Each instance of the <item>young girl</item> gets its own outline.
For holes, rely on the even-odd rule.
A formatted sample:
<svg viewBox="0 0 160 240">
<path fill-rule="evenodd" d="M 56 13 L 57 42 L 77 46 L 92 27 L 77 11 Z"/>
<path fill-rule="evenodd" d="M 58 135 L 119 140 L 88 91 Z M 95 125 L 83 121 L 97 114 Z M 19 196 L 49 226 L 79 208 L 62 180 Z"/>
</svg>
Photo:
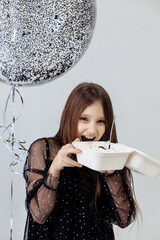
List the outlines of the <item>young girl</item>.
<svg viewBox="0 0 160 240">
<path fill-rule="evenodd" d="M 71 145 L 73 141 L 108 141 L 114 115 L 110 98 L 107 92 L 100 86 L 94 83 L 82 83 L 75 88 L 71 93 L 67 101 L 63 111 L 59 130 L 54 137 L 38 139 L 30 147 L 24 169 L 24 176 L 27 183 L 27 198 L 26 200 L 28 212 L 25 230 L 24 240 L 63 240 L 67 239 L 74 240 L 113 240 L 114 236 L 112 224 L 115 224 L 122 228 L 127 227 L 136 217 L 138 208 L 136 202 L 133 198 L 132 181 L 132 176 L 130 170 L 126 168 L 122 170 L 98 172 L 83 166 L 76 161 L 76 154 L 82 152 Z M 112 136 L 112 142 L 117 143 L 116 129 L 114 124 Z"/>
</svg>

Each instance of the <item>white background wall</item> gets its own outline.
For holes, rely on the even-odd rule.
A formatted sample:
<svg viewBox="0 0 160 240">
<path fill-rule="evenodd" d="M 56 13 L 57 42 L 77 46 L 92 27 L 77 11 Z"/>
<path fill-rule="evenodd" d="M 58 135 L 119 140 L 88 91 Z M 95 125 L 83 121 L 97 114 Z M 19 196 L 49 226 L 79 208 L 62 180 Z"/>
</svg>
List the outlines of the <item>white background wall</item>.
<svg viewBox="0 0 160 240">
<path fill-rule="evenodd" d="M 71 90 L 79 83 L 85 81 L 92 81 L 101 85 L 108 91 L 111 96 L 116 116 L 116 120 L 119 142 L 138 149 L 146 153 L 155 158 L 160 160 L 159 134 L 160 132 L 160 87 L 159 83 L 160 73 L 160 18 L 159 14 L 160 10 L 160 3 L 155 0 L 120 0 L 97 0 L 97 21 L 93 39 L 86 53 L 77 65 L 67 73 L 58 79 L 47 84 L 34 87 L 19 88 L 24 100 L 24 110 L 22 115 L 16 125 L 16 137 L 27 141 L 26 148 L 30 145 L 32 141 L 40 137 L 47 136 L 53 136 L 57 131 L 62 110 L 66 100 Z M 159 228 L 160 222 L 160 209 L 159 205 L 160 201 L 160 176 L 154 180 L 135 173 L 134 172 L 135 188 L 138 201 L 143 213 L 143 230 L 141 223 L 139 233 L 137 237 L 137 225 L 135 224 L 130 232 L 130 227 L 122 230 L 116 228 L 116 239 L 125 240 L 156 240 L 160 239 L 160 232 Z M 0 176 L 1 180 L 0 189 L 0 239 L 5 240 L 9 239 L 10 217 L 10 174 L 9 165 L 13 160 L 11 155 L 1 140 L 0 145 Z M 23 235 L 25 220 L 26 215 L 24 205 L 25 192 L 24 188 L 25 184 L 21 175 L 15 175 L 14 180 L 13 221 L 13 240 L 21 240 Z M 0 83 L 0 125 L 3 125 L 2 117 L 6 99 L 10 90 L 10 86 Z M 15 170 L 22 171 L 23 163 L 15 167 Z"/>
</svg>

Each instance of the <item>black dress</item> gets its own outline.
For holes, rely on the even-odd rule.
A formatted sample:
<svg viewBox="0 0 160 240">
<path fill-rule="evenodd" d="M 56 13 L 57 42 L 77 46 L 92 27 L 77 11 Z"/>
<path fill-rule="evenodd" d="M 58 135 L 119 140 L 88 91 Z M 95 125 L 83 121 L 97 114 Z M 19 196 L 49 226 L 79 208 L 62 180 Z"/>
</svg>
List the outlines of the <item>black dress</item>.
<svg viewBox="0 0 160 240">
<path fill-rule="evenodd" d="M 71 168 L 67 167 L 62 170 L 59 179 L 48 174 L 48 170 L 52 161 L 59 150 L 60 147 L 53 138 L 44 138 L 36 141 L 30 147 L 24 169 L 24 176 L 27 184 L 26 188 L 27 192 L 26 204 L 27 208 L 27 217 L 24 238 L 24 240 L 80 240 L 103 240 L 105 239 L 110 240 L 114 239 L 112 224 L 115 224 L 123 228 L 127 226 L 134 220 L 135 214 L 135 209 L 131 192 L 123 177 L 123 171 L 116 171 L 112 174 L 108 175 L 91 170 L 85 167 L 80 168 Z M 99 179 L 101 187 L 101 192 L 95 203 L 95 199 L 95 176 Z M 94 172 L 94 179 L 89 173 Z"/>
</svg>

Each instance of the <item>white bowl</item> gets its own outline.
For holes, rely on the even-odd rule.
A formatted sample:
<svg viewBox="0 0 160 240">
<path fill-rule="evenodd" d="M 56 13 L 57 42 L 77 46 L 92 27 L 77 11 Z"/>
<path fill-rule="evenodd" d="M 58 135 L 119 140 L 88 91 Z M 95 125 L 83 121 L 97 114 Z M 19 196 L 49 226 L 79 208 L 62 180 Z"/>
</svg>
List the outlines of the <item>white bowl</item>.
<svg viewBox="0 0 160 240">
<path fill-rule="evenodd" d="M 140 151 L 135 149 L 131 149 L 133 150 L 131 154 L 129 156 L 125 166 L 130 169 L 142 174 L 149 177 L 153 178 L 157 177 L 160 173 L 160 161 L 156 160 L 155 159 Z"/>
<path fill-rule="evenodd" d="M 109 141 L 105 142 L 101 141 L 89 141 L 85 142 L 72 142 L 73 146 L 83 151 L 77 155 L 77 158 L 78 162 L 85 166 L 94 170 L 118 170 L 123 169 L 125 165 L 129 155 L 133 150 L 124 145 L 111 143 Z M 109 144 L 111 144 L 109 150 Z"/>
</svg>

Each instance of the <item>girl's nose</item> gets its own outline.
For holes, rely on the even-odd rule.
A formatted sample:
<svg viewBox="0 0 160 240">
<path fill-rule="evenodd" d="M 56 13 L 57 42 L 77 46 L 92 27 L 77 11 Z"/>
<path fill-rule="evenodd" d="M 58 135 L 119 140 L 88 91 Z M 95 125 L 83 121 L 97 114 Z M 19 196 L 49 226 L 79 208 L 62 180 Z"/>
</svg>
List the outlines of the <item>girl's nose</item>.
<svg viewBox="0 0 160 240">
<path fill-rule="evenodd" d="M 94 123 L 90 123 L 88 127 L 88 132 L 90 135 L 91 137 L 92 135 L 95 136 L 96 134 L 96 125 Z"/>
</svg>

